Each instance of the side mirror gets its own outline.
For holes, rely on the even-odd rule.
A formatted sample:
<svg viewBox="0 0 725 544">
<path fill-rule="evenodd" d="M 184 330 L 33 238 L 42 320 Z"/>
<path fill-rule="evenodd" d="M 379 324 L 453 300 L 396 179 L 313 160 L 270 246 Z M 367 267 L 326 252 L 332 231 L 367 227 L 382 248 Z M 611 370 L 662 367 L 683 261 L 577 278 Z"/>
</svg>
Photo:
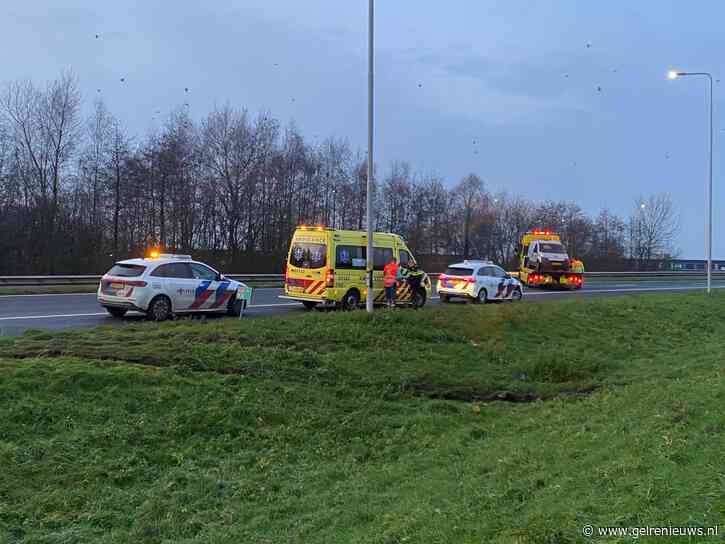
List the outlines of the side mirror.
<svg viewBox="0 0 725 544">
<path fill-rule="evenodd" d="M 224 277 L 221 273 L 217 273 L 215 281 L 223 281 L 225 279 Z"/>
</svg>

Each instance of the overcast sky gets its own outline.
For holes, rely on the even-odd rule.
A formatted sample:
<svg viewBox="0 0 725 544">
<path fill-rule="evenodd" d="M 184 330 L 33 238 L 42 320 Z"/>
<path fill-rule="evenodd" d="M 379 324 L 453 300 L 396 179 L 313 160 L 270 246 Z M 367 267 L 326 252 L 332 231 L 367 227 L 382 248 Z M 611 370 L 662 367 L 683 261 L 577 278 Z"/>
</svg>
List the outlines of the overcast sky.
<svg viewBox="0 0 725 544">
<path fill-rule="evenodd" d="M 626 217 L 636 196 L 669 191 L 682 212 L 682 232 L 678 244 L 684 257 L 700 258 L 703 254 L 707 137 L 705 80 L 694 78 L 666 81 L 666 70 L 710 71 L 719 79 L 725 59 L 725 4 L 714 0 L 695 2 L 654 0 L 586 2 L 582 0 L 540 1 L 448 0 L 444 2 L 378 0 L 376 7 L 376 153 L 379 174 L 386 174 L 392 160 L 407 160 L 420 172 L 442 175 L 450 185 L 472 170 L 481 176 L 490 190 L 504 190 L 533 199 L 574 200 L 592 215 L 605 206 Z M 0 81 L 30 78 L 41 84 L 70 66 L 79 78 L 87 107 L 98 93 L 138 138 L 151 128 L 153 114 L 188 102 L 195 119 L 226 101 L 253 111 L 268 110 L 284 123 L 294 120 L 307 137 L 345 136 L 355 148 L 366 149 L 367 0 L 232 0 L 202 1 L 2 0 L 0 7 Z M 725 141 L 718 106 L 724 86 L 715 83 L 714 257 L 725 258 L 721 154 Z"/>
</svg>

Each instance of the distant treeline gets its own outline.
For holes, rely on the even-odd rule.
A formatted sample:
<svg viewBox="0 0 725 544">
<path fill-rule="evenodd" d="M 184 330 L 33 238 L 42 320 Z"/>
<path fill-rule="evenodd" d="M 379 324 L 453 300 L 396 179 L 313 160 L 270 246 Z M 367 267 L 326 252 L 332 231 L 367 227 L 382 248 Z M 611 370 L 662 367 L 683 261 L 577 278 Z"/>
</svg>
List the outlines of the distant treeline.
<svg viewBox="0 0 725 544">
<path fill-rule="evenodd" d="M 292 123 L 284 127 L 269 113 L 254 114 L 227 104 L 194 121 L 184 106 L 172 110 L 161 127 L 139 139 L 133 139 L 100 99 L 95 100 L 90 117 L 82 118 L 82 101 L 74 75 L 65 73 L 42 88 L 31 82 L 11 82 L 0 93 L 0 274 L 100 273 L 115 259 L 139 255 L 151 247 L 213 255 L 215 261 L 238 272 L 257 272 L 262 263 L 281 263 L 294 228 L 300 224 L 322 224 L 336 228 L 365 229 L 366 155 L 352 149 L 345 139 L 307 140 Z M 376 173 L 375 229 L 403 234 L 416 253 L 429 256 L 484 257 L 511 264 L 519 234 L 535 226 L 559 231 L 571 254 L 601 269 L 651 267 L 656 260 L 672 253 L 678 219 L 668 195 L 635 198 L 631 216 L 623 218 L 605 210 L 589 218 L 575 202 L 533 202 L 512 193 L 489 191 L 481 177 L 473 173 L 454 183 L 437 176 L 417 174 L 408 162 L 397 162 Z"/>
</svg>

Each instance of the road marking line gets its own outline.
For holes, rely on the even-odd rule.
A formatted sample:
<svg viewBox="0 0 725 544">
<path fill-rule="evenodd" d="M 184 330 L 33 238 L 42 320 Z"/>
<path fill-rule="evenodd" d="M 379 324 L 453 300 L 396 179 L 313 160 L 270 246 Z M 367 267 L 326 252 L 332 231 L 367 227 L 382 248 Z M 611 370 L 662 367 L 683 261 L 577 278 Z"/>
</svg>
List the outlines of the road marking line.
<svg viewBox="0 0 725 544">
<path fill-rule="evenodd" d="M 580 293 L 578 294 L 612 293 L 641 292 L 660 291 L 700 290 L 706 286 L 685 286 L 683 287 L 653 287 L 643 288 L 621 289 L 585 289 L 581 291 L 559 291 L 539 292 L 525 291 L 525 296 L 563 295 Z M 713 285 L 711 289 L 723 289 L 725 286 L 717 286 Z"/>
<path fill-rule="evenodd" d="M 91 295 L 96 296 L 98 291 L 94 290 L 93 292 L 64 293 L 49 293 L 27 294 L 22 294 L 0 295 L 0 298 L 21 297 L 26 297 L 69 296 L 89 296 Z M 254 291 L 273 290 L 282 290 L 282 288 L 254 288 L 252 285 Z"/>
<path fill-rule="evenodd" d="M 90 316 L 109 315 L 105 312 L 97 312 L 95 313 L 69 314 L 44 315 L 38 316 L 22 316 L 0 317 L 0 321 L 9 320 L 39 319 L 63 318 L 74 317 L 83 317 Z"/>
<path fill-rule="evenodd" d="M 259 304 L 251 305 L 250 304 L 249 309 L 258 308 L 267 308 L 271 307 L 288 306 L 297 306 L 302 304 L 300 303 L 278 303 L 276 304 Z"/>
<path fill-rule="evenodd" d="M 71 293 L 51 293 L 29 294 L 7 295 L 0 295 L 0 298 L 21 297 L 29 297 L 52 296 L 77 296 L 98 295 L 95 291 L 91 293 L 87 292 Z"/>
</svg>

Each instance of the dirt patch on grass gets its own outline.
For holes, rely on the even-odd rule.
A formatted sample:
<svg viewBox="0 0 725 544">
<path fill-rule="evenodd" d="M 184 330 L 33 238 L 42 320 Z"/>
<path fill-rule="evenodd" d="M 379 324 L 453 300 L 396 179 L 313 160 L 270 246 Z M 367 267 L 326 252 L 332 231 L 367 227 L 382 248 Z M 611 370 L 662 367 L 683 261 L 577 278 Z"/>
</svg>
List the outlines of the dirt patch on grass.
<svg viewBox="0 0 725 544">
<path fill-rule="evenodd" d="M 431 384 L 417 384 L 407 386 L 405 390 L 413 396 L 439 400 L 448 400 L 462 402 L 490 402 L 497 401 L 513 403 L 528 403 L 565 398 L 584 398 L 599 390 L 601 386 L 595 385 L 577 389 L 570 389 L 544 394 L 539 394 L 528 392 L 504 390 L 482 391 L 467 389 L 459 389 L 451 388 L 443 390 L 438 386 Z"/>
</svg>

